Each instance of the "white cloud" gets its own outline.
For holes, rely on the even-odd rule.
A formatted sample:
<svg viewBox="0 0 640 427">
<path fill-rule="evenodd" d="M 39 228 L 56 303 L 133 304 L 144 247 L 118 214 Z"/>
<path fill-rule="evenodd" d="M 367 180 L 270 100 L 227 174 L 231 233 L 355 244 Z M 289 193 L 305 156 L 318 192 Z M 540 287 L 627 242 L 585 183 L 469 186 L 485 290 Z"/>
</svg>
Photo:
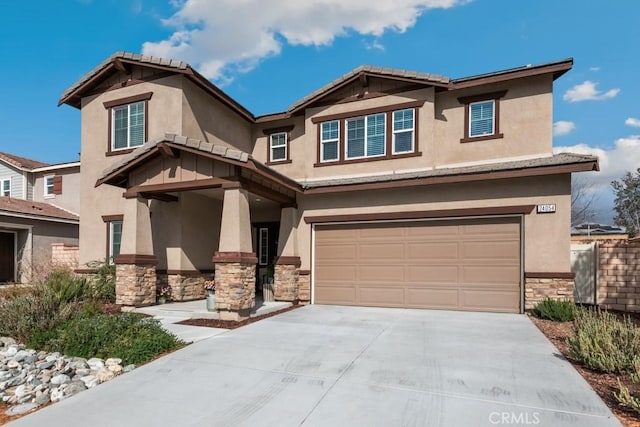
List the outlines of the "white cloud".
<svg viewBox="0 0 640 427">
<path fill-rule="evenodd" d="M 383 44 L 377 39 L 376 39 L 369 43 L 365 41 L 365 48 L 368 50 L 378 50 L 384 53 L 385 49 L 385 48 Z"/>
<path fill-rule="evenodd" d="M 640 119 L 630 117 L 625 120 L 625 124 L 632 127 L 640 127 Z"/>
<path fill-rule="evenodd" d="M 570 121 L 558 121 L 553 123 L 553 135 L 556 136 L 561 136 L 566 135 L 572 132 L 575 128 L 575 123 Z"/>
<path fill-rule="evenodd" d="M 145 42 L 142 47 L 143 54 L 179 59 L 190 63 L 207 77 L 218 81 L 228 79 L 238 72 L 248 72 L 262 60 L 280 53 L 283 44 L 310 46 L 330 45 L 336 37 L 347 36 L 354 33 L 378 38 L 388 31 L 403 32 L 415 25 L 418 18 L 429 9 L 444 9 L 466 3 L 471 0 L 398 0 L 394 2 L 362 0 L 308 0 L 302 1 L 280 0 L 220 0 L 213 2 L 209 0 L 172 0 L 172 4 L 179 10 L 171 17 L 163 21 L 166 26 L 174 29 L 174 33 L 166 40 Z M 371 46 L 375 48 L 383 45 L 374 42 Z"/>
<path fill-rule="evenodd" d="M 584 172 L 576 175 L 591 185 L 590 190 L 595 193 L 596 213 L 596 221 L 612 222 L 613 213 L 613 193 L 610 183 L 615 180 L 619 179 L 628 171 L 635 171 L 640 163 L 640 135 L 632 135 L 625 138 L 617 139 L 611 148 L 604 148 L 596 147 L 583 143 L 572 146 L 562 146 L 554 147 L 555 153 L 566 152 L 594 155 L 599 157 L 600 172 Z"/>
<path fill-rule="evenodd" d="M 621 90 L 617 88 L 603 92 L 596 89 L 597 83 L 588 80 L 569 89 L 563 96 L 563 100 L 571 102 L 576 102 L 592 100 L 606 100 L 615 97 Z"/>
</svg>

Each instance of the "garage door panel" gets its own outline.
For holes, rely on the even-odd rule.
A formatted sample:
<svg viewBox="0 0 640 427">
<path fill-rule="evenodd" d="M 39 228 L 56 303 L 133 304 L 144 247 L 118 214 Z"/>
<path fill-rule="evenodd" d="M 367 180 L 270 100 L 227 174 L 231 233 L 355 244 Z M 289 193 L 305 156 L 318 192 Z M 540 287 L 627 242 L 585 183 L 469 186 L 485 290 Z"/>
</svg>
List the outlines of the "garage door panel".
<svg viewBox="0 0 640 427">
<path fill-rule="evenodd" d="M 503 284 L 511 286 L 515 283 L 519 282 L 519 267 L 516 265 L 484 265 L 482 266 L 479 265 L 475 266 L 463 266 L 460 271 L 461 273 L 461 282 L 465 284 L 483 283 L 492 284 Z"/>
<path fill-rule="evenodd" d="M 468 290 L 461 290 L 461 307 L 468 310 L 479 311 L 512 312 L 518 312 L 520 297 L 520 293 L 515 291 L 508 291 L 502 292 L 498 291 L 480 290 L 476 291 Z"/>
<path fill-rule="evenodd" d="M 358 302 L 363 305 L 388 306 L 403 306 L 405 302 L 404 289 L 396 287 L 392 288 L 388 287 L 373 287 L 361 286 L 359 289 L 359 295 Z"/>
<path fill-rule="evenodd" d="M 315 302 L 322 304 L 341 304 L 352 305 L 356 304 L 356 295 L 357 291 L 356 286 L 352 285 L 351 286 L 342 284 L 324 286 L 316 291 L 315 296 Z"/>
<path fill-rule="evenodd" d="M 480 241 L 464 242 L 461 244 L 462 248 L 462 254 L 465 259 L 473 259 L 484 260 L 501 259 L 514 260 L 517 262 L 519 259 L 519 241 L 493 241 Z"/>
<path fill-rule="evenodd" d="M 406 268 L 407 273 L 406 280 L 408 282 L 414 283 L 437 284 L 457 284 L 459 280 L 458 265 L 447 266 L 439 265 L 411 265 Z"/>
<path fill-rule="evenodd" d="M 370 260 L 395 260 L 393 259 L 404 260 L 405 257 L 404 252 L 404 244 L 400 243 L 363 243 L 359 248 L 358 255 L 359 259 Z"/>
<path fill-rule="evenodd" d="M 319 283 L 334 281 L 340 282 L 355 281 L 357 280 L 357 273 L 358 267 L 355 265 L 349 264 L 339 265 L 327 265 L 315 273 L 316 279 Z"/>
<path fill-rule="evenodd" d="M 404 282 L 404 265 L 397 266 L 389 265 L 372 265 L 370 266 L 360 266 L 358 269 L 358 278 L 360 281 L 373 282 Z"/>
<path fill-rule="evenodd" d="M 353 244 L 346 245 L 325 244 L 316 247 L 316 251 L 318 258 L 325 260 L 343 259 L 347 259 L 349 260 L 354 259 L 357 255 L 357 246 Z"/>
<path fill-rule="evenodd" d="M 410 259 L 417 259 L 422 260 L 427 259 L 431 260 L 442 259 L 457 260 L 459 256 L 459 246 L 457 242 L 448 242 L 436 241 L 434 242 L 411 242 L 407 243 L 407 257 Z"/>
<path fill-rule="evenodd" d="M 484 218 L 482 219 L 349 224 L 316 226 L 314 269 L 314 299 L 315 303 L 357 305 L 507 312 L 518 312 L 520 307 L 521 254 L 520 249 L 519 218 Z"/>
<path fill-rule="evenodd" d="M 428 307 L 431 308 L 454 309 L 458 306 L 458 289 L 442 288 L 407 288 L 407 307 L 422 308 Z"/>
</svg>

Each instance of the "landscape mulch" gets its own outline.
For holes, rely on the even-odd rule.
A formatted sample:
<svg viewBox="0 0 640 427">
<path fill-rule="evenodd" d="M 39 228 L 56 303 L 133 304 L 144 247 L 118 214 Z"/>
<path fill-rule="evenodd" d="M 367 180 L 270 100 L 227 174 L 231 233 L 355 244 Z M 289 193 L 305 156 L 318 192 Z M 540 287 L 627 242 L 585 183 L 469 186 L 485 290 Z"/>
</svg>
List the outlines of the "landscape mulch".
<svg viewBox="0 0 640 427">
<path fill-rule="evenodd" d="M 615 396 L 619 389 L 617 380 L 620 378 L 621 383 L 629 388 L 632 394 L 640 395 L 640 385 L 632 383 L 628 377 L 598 372 L 587 368 L 581 364 L 570 359 L 567 339 L 573 332 L 573 322 L 556 322 L 548 320 L 543 320 L 530 316 L 531 320 L 555 346 L 565 358 L 569 360 L 575 368 L 600 397 L 616 416 L 625 427 L 640 427 L 640 417 L 633 411 L 619 404 Z M 636 315 L 631 315 L 632 320 L 640 325 L 640 316 Z"/>
<path fill-rule="evenodd" d="M 294 305 L 281 310 L 258 316 L 249 318 L 239 322 L 227 320 L 213 319 L 189 319 L 176 323 L 179 324 L 186 325 L 207 327 L 229 329 L 235 329 L 255 322 L 260 320 L 278 315 L 298 308 L 303 305 Z"/>
</svg>

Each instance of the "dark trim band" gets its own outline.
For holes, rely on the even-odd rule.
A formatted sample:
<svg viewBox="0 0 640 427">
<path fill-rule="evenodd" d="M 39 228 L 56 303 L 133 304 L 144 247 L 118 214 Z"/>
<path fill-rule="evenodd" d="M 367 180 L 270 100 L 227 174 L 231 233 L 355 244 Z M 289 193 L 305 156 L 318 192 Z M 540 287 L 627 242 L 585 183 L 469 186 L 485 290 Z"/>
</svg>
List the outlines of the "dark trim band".
<svg viewBox="0 0 640 427">
<path fill-rule="evenodd" d="M 524 274 L 525 278 L 538 279 L 575 279 L 575 273 L 571 272 L 525 272 Z"/>
<path fill-rule="evenodd" d="M 147 92 L 140 94 L 131 96 L 110 101 L 104 102 L 103 104 L 106 109 L 137 102 L 142 101 L 150 100 L 154 92 Z"/>
<path fill-rule="evenodd" d="M 387 220 L 403 220 L 426 219 L 456 217 L 500 215 L 506 215 L 529 214 L 534 210 L 535 205 L 516 205 L 512 206 L 475 208 L 454 209 L 425 211 L 401 212 L 375 213 L 317 216 L 313 216 L 303 217 L 306 224 L 318 224 L 338 222 L 382 221 Z"/>
<path fill-rule="evenodd" d="M 258 258 L 254 252 L 216 252 L 212 259 L 212 262 L 217 263 L 230 263 L 253 264 L 258 264 Z"/>
<path fill-rule="evenodd" d="M 296 267 L 300 267 L 301 263 L 301 261 L 300 257 L 296 256 L 279 256 L 281 257 L 276 257 L 274 260 L 274 264 L 279 265 L 293 265 Z"/>
<path fill-rule="evenodd" d="M 408 102 L 364 109 L 322 116 L 313 117 L 311 120 L 314 125 L 322 122 L 363 116 L 380 113 L 412 108 L 422 107 L 426 101 L 426 99 L 422 100 L 419 100 Z"/>
<path fill-rule="evenodd" d="M 118 214 L 114 215 L 103 215 L 102 218 L 103 222 L 122 221 L 124 217 L 125 216 L 121 214 Z"/>
<path fill-rule="evenodd" d="M 178 275 L 187 276 L 198 276 L 204 274 L 210 274 L 215 272 L 211 269 L 201 270 L 187 270 L 167 269 L 156 269 L 156 274 Z"/>
<path fill-rule="evenodd" d="M 127 254 L 118 254 L 114 259 L 114 264 L 123 264 L 146 265 L 156 265 L 158 262 L 158 258 L 153 255 Z"/>
</svg>

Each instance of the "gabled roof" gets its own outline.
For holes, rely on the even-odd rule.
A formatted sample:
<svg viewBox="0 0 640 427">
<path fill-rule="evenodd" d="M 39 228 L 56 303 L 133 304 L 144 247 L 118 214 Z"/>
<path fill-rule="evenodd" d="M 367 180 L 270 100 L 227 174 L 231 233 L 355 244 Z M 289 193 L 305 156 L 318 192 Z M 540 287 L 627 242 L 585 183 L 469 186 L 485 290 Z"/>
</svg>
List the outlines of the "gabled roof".
<svg viewBox="0 0 640 427">
<path fill-rule="evenodd" d="M 184 75 L 247 120 L 253 123 L 254 119 L 253 114 L 196 71 L 188 64 L 182 61 L 120 51 L 115 53 L 87 73 L 63 92 L 57 105 L 67 104 L 80 109 L 81 98 L 110 74 L 114 72 L 129 72 L 129 65 L 136 65 L 149 67 Z"/>
<path fill-rule="evenodd" d="M 46 163 L 35 160 L 22 157 L 7 153 L 0 152 L 0 161 L 4 162 L 17 168 L 24 171 L 30 171 L 36 168 L 50 166 Z"/>
<path fill-rule="evenodd" d="M 321 88 L 304 97 L 291 105 L 287 111 L 289 113 L 294 113 L 313 103 L 315 101 L 359 79 L 363 79 L 369 77 L 380 77 L 392 80 L 399 80 L 431 86 L 435 85 L 438 86 L 446 87 L 450 81 L 449 77 L 440 75 L 406 70 L 381 67 L 376 67 L 367 65 L 363 65 L 355 69 L 334 80 Z"/>
<path fill-rule="evenodd" d="M 561 153 L 550 156 L 525 160 L 489 163 L 479 165 L 459 167 L 445 167 L 412 172 L 402 172 L 389 174 L 371 175 L 348 178 L 331 179 L 310 181 L 302 183 L 305 193 L 316 193 L 342 191 L 362 189 L 366 186 L 373 188 L 389 185 L 398 186 L 401 181 L 403 186 L 422 185 L 510 178 L 599 170 L 598 158 L 594 156 L 565 153 Z"/>
<path fill-rule="evenodd" d="M 67 104 L 79 109 L 82 98 L 112 72 L 129 72 L 130 65 L 145 66 L 184 75 L 217 99 L 251 123 L 286 119 L 330 94 L 358 80 L 366 84 L 366 78 L 373 77 L 406 82 L 418 85 L 435 86 L 442 90 L 453 90 L 544 74 L 552 74 L 555 80 L 573 67 L 573 58 L 536 65 L 529 65 L 473 76 L 454 79 L 441 75 L 407 70 L 363 65 L 345 74 L 295 102 L 285 111 L 268 114 L 256 117 L 247 109 L 183 61 L 125 52 L 115 53 L 86 74 L 61 94 L 58 105 Z"/>
<path fill-rule="evenodd" d="M 36 219 L 63 222 L 78 223 L 79 219 L 77 215 L 48 203 L 39 202 L 3 196 L 0 196 L 0 216 L 4 215 L 13 216 L 26 217 Z"/>
<path fill-rule="evenodd" d="M 108 184 L 124 187 L 126 183 L 126 178 L 129 172 L 150 158 L 160 154 L 165 147 L 183 149 L 202 154 L 220 161 L 238 166 L 243 169 L 247 169 L 293 191 L 302 190 L 298 183 L 261 163 L 253 159 L 251 155 L 245 152 L 233 149 L 220 145 L 214 145 L 204 141 L 168 133 L 162 138 L 148 142 L 125 156 L 118 162 L 112 165 L 103 172 L 95 185 Z"/>
</svg>

